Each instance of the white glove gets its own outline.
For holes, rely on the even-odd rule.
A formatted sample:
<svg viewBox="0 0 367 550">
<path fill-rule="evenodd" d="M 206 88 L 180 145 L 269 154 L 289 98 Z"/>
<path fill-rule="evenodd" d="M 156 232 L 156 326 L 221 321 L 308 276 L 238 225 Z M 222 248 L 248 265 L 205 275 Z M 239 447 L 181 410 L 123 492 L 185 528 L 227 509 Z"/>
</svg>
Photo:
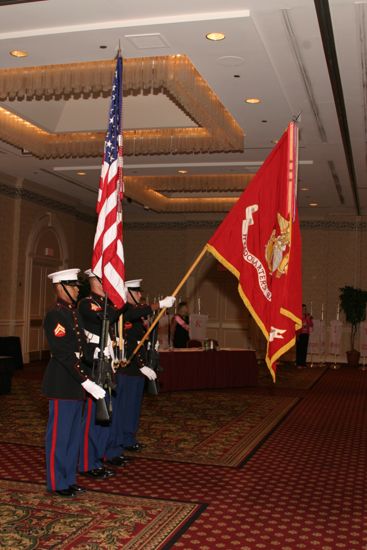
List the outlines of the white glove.
<svg viewBox="0 0 367 550">
<path fill-rule="evenodd" d="M 145 366 L 139 369 L 149 380 L 154 380 L 158 377 L 157 376 L 156 372 L 152 369 L 148 367 Z"/>
<path fill-rule="evenodd" d="M 159 301 L 159 306 L 161 309 L 164 308 L 169 308 L 173 306 L 176 300 L 176 297 L 172 296 L 166 296 L 165 298 Z"/>
<path fill-rule="evenodd" d="M 98 347 L 96 347 L 94 351 L 93 359 L 97 359 L 99 358 L 100 348 Z M 106 346 L 103 353 L 105 357 L 110 357 L 110 350 L 108 346 Z"/>
<path fill-rule="evenodd" d="M 157 339 L 155 346 L 155 351 L 157 352 L 159 351 L 160 343 Z"/>
<path fill-rule="evenodd" d="M 96 383 L 89 379 L 88 379 L 81 384 L 84 389 L 93 396 L 97 400 L 105 397 L 106 394 L 105 390 L 98 385 Z"/>
</svg>

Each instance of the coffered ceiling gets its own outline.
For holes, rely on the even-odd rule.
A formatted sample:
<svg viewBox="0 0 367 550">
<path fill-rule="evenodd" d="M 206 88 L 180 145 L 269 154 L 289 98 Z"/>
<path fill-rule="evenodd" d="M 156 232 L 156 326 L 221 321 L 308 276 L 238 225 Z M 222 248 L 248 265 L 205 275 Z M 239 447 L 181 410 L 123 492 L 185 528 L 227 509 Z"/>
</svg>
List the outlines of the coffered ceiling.
<svg viewBox="0 0 367 550">
<path fill-rule="evenodd" d="M 127 196 L 126 213 L 129 219 L 172 219 L 180 213 L 196 219 L 223 216 L 264 160 L 292 118 L 299 115 L 300 127 L 299 205 L 301 218 L 342 218 L 367 214 L 366 149 L 367 127 L 367 3 L 348 0 L 238 0 L 187 0 L 183 3 L 160 0 L 104 0 L 42 0 L 25 3 L 0 3 L 0 172 L 20 181 L 24 179 L 67 195 L 84 207 L 92 209 L 96 201 L 104 133 L 107 125 L 109 91 L 105 84 L 91 90 L 81 89 L 66 93 L 32 91 L 17 80 L 6 80 L 5 75 L 24 75 L 27 68 L 49 74 L 52 67 L 64 64 L 63 77 L 74 67 L 80 81 L 85 66 L 112 66 L 119 43 L 125 60 L 123 119 L 126 148 L 124 163 Z M 65 146 L 55 151 L 34 147 L 36 128 L 43 131 L 48 146 L 61 135 Z M 29 128 L 10 135 L 5 112 L 26 121 Z M 162 66 L 162 60 L 175 66 L 174 79 L 166 72 L 157 85 L 152 82 Z M 75 136 L 80 134 L 94 136 L 95 144 L 87 148 L 73 146 Z M 225 38 L 217 42 L 209 41 L 205 36 L 212 31 L 224 33 Z M 13 50 L 25 50 L 29 56 L 16 59 L 8 53 Z M 260 98 L 259 104 L 247 104 L 245 98 Z M 100 73 L 88 70 L 96 81 Z M 142 84 L 126 87 L 129 80 Z"/>
</svg>

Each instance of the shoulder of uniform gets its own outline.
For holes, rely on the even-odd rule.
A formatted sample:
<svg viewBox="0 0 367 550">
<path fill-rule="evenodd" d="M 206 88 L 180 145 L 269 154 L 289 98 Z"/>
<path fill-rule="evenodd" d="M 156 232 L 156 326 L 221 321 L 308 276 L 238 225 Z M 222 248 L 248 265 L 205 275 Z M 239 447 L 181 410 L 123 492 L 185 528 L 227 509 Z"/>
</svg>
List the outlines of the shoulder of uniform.
<svg viewBox="0 0 367 550">
<path fill-rule="evenodd" d="M 87 296 L 78 301 L 78 309 L 88 306 L 88 305 L 90 302 L 90 298 L 91 297 Z"/>
</svg>

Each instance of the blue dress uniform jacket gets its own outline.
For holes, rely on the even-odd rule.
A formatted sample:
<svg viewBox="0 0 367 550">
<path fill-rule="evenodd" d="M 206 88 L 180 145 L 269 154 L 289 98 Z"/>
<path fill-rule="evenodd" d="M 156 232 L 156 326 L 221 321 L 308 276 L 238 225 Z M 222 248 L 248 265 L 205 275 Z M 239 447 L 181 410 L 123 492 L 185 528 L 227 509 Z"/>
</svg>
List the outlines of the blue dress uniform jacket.
<svg viewBox="0 0 367 550">
<path fill-rule="evenodd" d="M 140 368 L 146 365 L 146 348 L 144 344 L 132 359 L 129 365 L 119 370 L 120 395 L 118 405 L 121 422 L 116 439 L 123 449 L 125 447 L 133 446 L 137 443 L 136 436 L 139 424 L 140 415 L 145 379 L 144 375 L 141 373 Z M 126 357 L 129 358 L 134 350 L 137 344 L 143 337 L 146 331 L 143 320 L 154 312 L 149 305 L 133 305 L 128 303 L 125 307 L 123 314 L 126 349 Z"/>
<path fill-rule="evenodd" d="M 146 329 L 144 325 L 144 319 L 153 313 L 152 308 L 148 305 L 138 305 L 126 304 L 124 312 L 124 330 L 126 346 L 126 357 L 129 358 L 133 352 L 138 342 L 142 339 L 146 332 Z M 146 345 L 143 345 L 134 357 L 129 365 L 122 370 L 124 374 L 132 376 L 143 376 L 140 371 L 141 367 L 146 366 Z"/>
<path fill-rule="evenodd" d="M 42 386 L 44 394 L 49 398 L 70 399 L 85 399 L 85 392 L 81 384 L 90 376 L 93 356 L 92 349 L 87 343 L 81 318 L 75 305 L 58 300 L 55 307 L 46 314 L 44 321 L 44 328 L 51 354 L 51 358 L 46 369 Z"/>
<path fill-rule="evenodd" d="M 75 306 L 59 299 L 54 308 L 45 315 L 44 328 L 51 352 L 51 357 L 44 376 L 43 385 L 43 391 L 49 399 L 49 417 L 46 432 L 46 456 L 47 486 L 50 491 L 59 491 L 68 490 L 75 484 L 80 445 L 81 422 L 83 406 L 86 393 L 81 384 L 88 378 L 91 371 L 92 359 L 91 349 L 87 344 L 81 319 Z"/>
<path fill-rule="evenodd" d="M 81 450 L 81 458 L 79 462 L 79 471 L 84 472 L 101 467 L 103 457 L 109 459 L 121 454 L 122 449 L 115 444 L 113 435 L 119 420 L 117 406 L 117 396 L 120 387 L 116 387 L 116 395 L 112 394 L 112 421 L 111 425 L 100 425 L 95 422 L 96 407 L 94 399 L 88 397 L 87 404 L 84 414 L 82 427 Z M 78 308 L 83 320 L 84 327 L 90 334 L 86 337 L 93 340 L 90 344 L 95 349 L 99 344 L 102 328 L 105 297 L 92 293 L 79 302 Z M 110 323 L 110 335 L 113 340 L 114 333 L 111 325 L 117 321 L 121 311 L 110 302 L 107 303 L 107 316 Z"/>
<path fill-rule="evenodd" d="M 104 311 L 104 297 L 91 292 L 91 294 L 80 301 L 78 307 L 80 313 L 82 317 L 84 328 L 88 331 L 99 336 L 101 335 L 102 324 Z M 122 310 L 120 310 L 114 306 L 111 302 L 108 302 L 107 307 L 107 317 L 110 323 L 110 326 L 117 321 Z"/>
</svg>

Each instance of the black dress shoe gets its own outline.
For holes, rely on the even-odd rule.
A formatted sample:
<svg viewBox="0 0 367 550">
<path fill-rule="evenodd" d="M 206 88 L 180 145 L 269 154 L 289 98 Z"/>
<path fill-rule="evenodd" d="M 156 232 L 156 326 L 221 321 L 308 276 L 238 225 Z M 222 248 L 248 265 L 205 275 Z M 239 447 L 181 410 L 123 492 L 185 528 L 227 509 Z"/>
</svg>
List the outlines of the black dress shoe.
<svg viewBox="0 0 367 550">
<path fill-rule="evenodd" d="M 102 467 L 101 469 L 102 469 L 104 474 L 104 478 L 108 478 L 113 477 L 117 474 L 112 470 L 105 468 Z"/>
<path fill-rule="evenodd" d="M 125 447 L 125 449 L 129 451 L 133 451 L 137 452 L 143 449 L 145 446 L 144 444 L 137 442 L 136 444 L 129 446 Z"/>
<path fill-rule="evenodd" d="M 128 460 L 123 456 L 119 456 L 106 460 L 105 459 L 105 463 L 113 466 L 117 466 L 119 467 L 126 466 L 128 462 Z"/>
<path fill-rule="evenodd" d="M 73 497 L 75 496 L 75 492 L 70 486 L 69 488 L 60 490 L 57 490 L 54 492 L 60 496 L 65 497 Z"/>
<path fill-rule="evenodd" d="M 94 470 L 95 474 L 95 477 L 100 477 L 98 478 L 105 479 L 110 477 L 114 477 L 116 475 L 114 471 L 106 468 L 103 466 L 100 467 Z"/>
<path fill-rule="evenodd" d="M 84 472 L 80 472 L 81 475 L 95 479 L 104 479 L 115 476 L 115 473 L 102 467 L 99 468 L 94 469 Z"/>
<path fill-rule="evenodd" d="M 86 492 L 86 490 L 85 488 L 80 486 L 81 485 L 74 484 L 69 487 L 73 492 L 77 493 L 81 493 Z"/>
</svg>

